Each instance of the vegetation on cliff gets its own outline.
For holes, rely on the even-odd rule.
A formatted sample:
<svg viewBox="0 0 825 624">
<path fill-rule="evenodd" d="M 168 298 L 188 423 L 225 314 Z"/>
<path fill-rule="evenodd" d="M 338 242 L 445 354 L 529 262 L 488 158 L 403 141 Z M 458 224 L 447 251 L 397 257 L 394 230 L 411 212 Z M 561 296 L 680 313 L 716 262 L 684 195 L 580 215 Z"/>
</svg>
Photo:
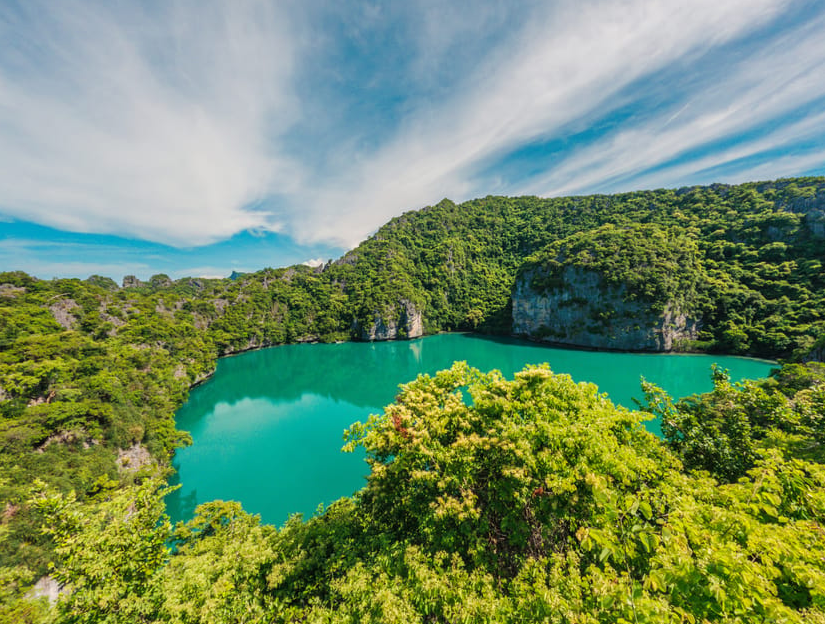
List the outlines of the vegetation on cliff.
<svg viewBox="0 0 825 624">
<path fill-rule="evenodd" d="M 625 299 L 643 301 L 659 313 L 671 302 L 678 302 L 681 310 L 692 311 L 701 307 L 700 298 L 707 305 L 708 278 L 700 261 L 700 252 L 696 239 L 683 233 L 653 224 L 614 225 L 607 224 L 596 229 L 577 233 L 552 244 L 547 248 L 530 256 L 519 268 L 519 277 L 530 272 L 532 288 L 538 292 L 566 289 L 565 272 L 569 267 L 597 274 L 603 286 L 621 290 Z"/>
<path fill-rule="evenodd" d="M 734 483 L 719 482 L 715 473 L 686 471 L 676 454 L 641 426 L 643 414 L 616 407 L 591 384 L 578 384 L 543 367 L 527 367 L 510 381 L 457 364 L 452 369 L 408 383 L 384 413 L 350 429 L 350 444 L 366 447 L 372 466 L 368 484 L 354 499 L 343 499 L 306 523 L 295 517 L 281 529 L 262 525 L 233 502 L 201 505 L 195 519 L 173 531 L 163 513 L 160 484 L 150 480 L 88 506 L 45 490 L 34 494 L 34 504 L 48 520 L 58 556 L 54 574 L 72 590 L 57 603 L 56 618 L 66 622 L 224 622 L 533 622 L 825 621 L 825 533 L 825 467 L 795 457 L 788 447 L 769 445 L 754 457 L 751 467 Z M 773 380 L 776 390 L 792 392 L 801 383 L 822 392 L 821 369 L 789 368 Z M 751 406 L 755 387 L 744 387 L 727 398 L 738 405 Z"/>
<path fill-rule="evenodd" d="M 338 504 L 310 523 L 293 522 L 281 531 L 261 526 L 234 506 L 213 503 L 179 533 L 176 554 L 165 551 L 169 532 L 156 499 L 171 451 L 188 440 L 174 425 L 174 414 L 192 386 L 211 374 L 217 357 L 240 350 L 290 342 L 347 339 L 410 304 L 422 314 L 426 331 L 465 329 L 510 333 L 510 294 L 519 269 L 530 255 L 553 245 L 594 249 L 596 262 L 641 295 L 677 292 L 688 279 L 704 326 L 697 348 L 796 359 L 821 358 L 825 329 L 825 178 L 807 178 L 766 183 L 554 199 L 490 197 L 457 205 L 449 201 L 398 217 L 344 257 L 319 269 L 300 266 L 241 275 L 232 280 L 183 279 L 173 282 L 163 275 L 121 289 L 108 278 L 41 280 L 19 273 L 0 273 L 0 582 L 1 619 L 37 618 L 36 609 L 18 595 L 53 562 L 75 591 L 60 609 L 66 621 L 166 618 L 179 621 L 221 620 L 224 607 L 280 618 L 390 618 L 393 609 L 439 622 L 466 611 L 504 620 L 503 614 L 545 612 L 564 622 L 578 613 L 603 613 L 608 621 L 643 612 L 679 614 L 678 608 L 713 620 L 748 602 L 774 615 L 822 608 L 817 563 L 804 558 L 821 546 L 807 529 L 820 526 L 822 489 L 819 464 L 822 439 L 822 382 L 797 388 L 804 367 L 752 388 L 731 388 L 720 375 L 715 393 L 689 403 L 651 402 L 668 413 L 670 450 L 641 435 L 633 417 L 543 373 L 527 373 L 512 383 L 461 370 L 410 387 L 403 402 L 356 435 L 376 459 L 372 483 L 357 499 Z M 685 524 L 667 528 L 683 555 L 715 570 L 696 577 L 652 576 L 657 543 L 628 542 L 643 503 L 630 513 L 622 497 L 632 495 L 606 456 L 615 452 L 646 476 L 624 475 L 667 508 L 681 509 Z M 576 466 L 539 458 L 562 443 L 561 429 L 520 434 L 517 415 L 543 410 L 544 400 L 568 405 L 586 422 L 595 418 L 617 437 Z M 584 497 L 594 480 L 609 483 L 611 509 L 584 501 L 581 508 L 553 507 L 544 489 L 572 487 Z M 490 414 L 472 411 L 438 385 L 459 377 L 487 397 L 497 387 L 505 398 Z M 417 440 L 402 408 L 418 413 L 436 448 L 382 447 Z M 704 599 L 677 605 L 673 600 L 691 581 L 713 598 L 713 612 L 696 611 Z M 786 570 L 771 556 L 751 562 L 750 540 L 766 540 L 794 565 Z M 707 548 L 730 549 L 731 558 L 694 549 L 704 532 L 714 536 Z M 395 469 L 420 486 L 413 491 L 385 476 Z M 601 253 L 615 242 L 639 251 L 624 257 Z M 520 503 L 520 518 L 505 515 L 501 495 Z M 778 515 L 750 508 L 761 504 L 762 486 Z M 145 570 L 117 562 L 142 552 Z M 392 516 L 389 491 L 407 513 Z M 682 470 L 680 462 L 712 473 L 695 476 Z M 439 459 L 444 475 L 421 458 Z M 500 493 L 479 488 L 486 477 Z M 532 378 L 545 391 L 536 395 L 528 382 Z M 412 393 L 424 403 L 413 410 Z M 691 272 L 672 275 L 673 265 Z M 674 242 L 657 249 L 655 240 Z"/>
</svg>

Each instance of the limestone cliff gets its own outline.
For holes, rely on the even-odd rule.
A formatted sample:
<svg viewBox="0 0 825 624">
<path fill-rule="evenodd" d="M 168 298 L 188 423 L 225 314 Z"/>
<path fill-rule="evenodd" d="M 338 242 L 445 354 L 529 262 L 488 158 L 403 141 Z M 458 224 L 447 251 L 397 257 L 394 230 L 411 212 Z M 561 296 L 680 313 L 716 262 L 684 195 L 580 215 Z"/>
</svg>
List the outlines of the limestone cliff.
<svg viewBox="0 0 825 624">
<path fill-rule="evenodd" d="M 423 322 L 421 313 L 411 301 L 403 299 L 396 304 L 383 311 L 375 311 L 371 324 L 365 324 L 356 320 L 353 325 L 354 333 L 363 341 L 379 341 L 419 337 L 423 335 Z"/>
<path fill-rule="evenodd" d="M 707 279 L 695 240 L 677 232 L 672 232 L 653 224 L 609 225 L 578 233 L 555 243 L 527 259 L 518 273 L 512 296 L 513 333 L 555 343 L 590 348 L 641 351 L 670 351 L 698 338 L 698 321 L 689 314 Z"/>
<path fill-rule="evenodd" d="M 802 195 L 779 203 L 776 206 L 790 212 L 797 213 L 803 215 L 803 222 L 806 227 L 815 238 L 825 238 L 825 188 L 821 187 L 811 187 L 806 195 Z"/>
<path fill-rule="evenodd" d="M 137 288 L 146 285 L 140 280 L 133 275 L 127 275 L 123 277 L 122 284 L 122 288 Z"/>
<path fill-rule="evenodd" d="M 825 335 L 822 335 L 814 344 L 803 358 L 803 361 L 814 361 L 825 362 Z"/>
<path fill-rule="evenodd" d="M 598 349 L 610 349 L 634 351 L 671 351 L 686 340 L 696 340 L 698 331 L 698 322 L 683 312 L 675 301 L 668 301 L 662 311 L 655 311 L 649 302 L 627 298 L 627 289 L 623 286 L 607 285 L 598 273 L 567 266 L 562 275 L 563 285 L 540 293 L 531 285 L 536 276 L 534 271 L 524 272 L 517 281 L 513 294 L 513 333 L 552 343 Z"/>
</svg>

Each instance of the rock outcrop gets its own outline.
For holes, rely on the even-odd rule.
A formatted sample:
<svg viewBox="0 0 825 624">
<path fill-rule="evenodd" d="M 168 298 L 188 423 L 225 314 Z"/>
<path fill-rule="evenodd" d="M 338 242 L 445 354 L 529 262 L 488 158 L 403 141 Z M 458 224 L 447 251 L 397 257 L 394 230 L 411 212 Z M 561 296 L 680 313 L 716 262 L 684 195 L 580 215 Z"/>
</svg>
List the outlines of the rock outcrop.
<svg viewBox="0 0 825 624">
<path fill-rule="evenodd" d="M 812 361 L 825 362 L 825 336 L 822 336 L 814 345 L 803 358 L 803 361 L 810 362 Z"/>
<path fill-rule="evenodd" d="M 115 281 L 110 278 L 104 276 L 96 275 L 92 275 L 86 279 L 86 282 L 93 285 L 108 291 L 117 291 L 119 288 Z"/>
<path fill-rule="evenodd" d="M 517 280 L 512 296 L 513 312 L 513 333 L 548 342 L 585 348 L 636 351 L 670 351 L 678 347 L 680 342 L 697 339 L 699 322 L 683 312 L 676 301 L 668 301 L 661 311 L 655 311 L 648 301 L 628 298 L 626 287 L 606 284 L 599 273 L 569 266 L 563 270 L 563 284 L 541 293 L 531 286 L 536 271 L 526 271 Z"/>
<path fill-rule="evenodd" d="M 133 275 L 128 275 L 123 277 L 122 284 L 122 288 L 135 288 L 144 286 L 145 284 L 140 280 Z"/>
<path fill-rule="evenodd" d="M 143 468 L 154 464 L 155 460 L 144 446 L 136 442 L 132 446 L 126 449 L 117 449 L 117 455 L 116 464 L 120 472 L 136 472 Z"/>
<path fill-rule="evenodd" d="M 375 311 L 372 323 L 367 326 L 356 321 L 353 326 L 354 333 L 363 341 L 379 341 L 416 338 L 423 335 L 423 322 L 421 313 L 411 301 L 402 298 L 396 306 L 392 306 L 383 312 Z"/>
<path fill-rule="evenodd" d="M 51 576 L 45 575 L 40 578 L 29 591 L 28 596 L 33 599 L 46 598 L 51 605 L 55 604 L 61 594 L 66 592 L 65 586 Z"/>
<path fill-rule="evenodd" d="M 825 238 L 825 210 L 821 209 L 810 209 L 805 216 L 805 223 L 813 236 L 817 238 Z"/>
<path fill-rule="evenodd" d="M 825 188 L 821 183 L 815 188 L 810 190 L 807 194 L 777 203 L 777 207 L 787 211 L 803 215 L 803 223 L 805 226 L 815 238 L 825 238 Z M 779 188 L 786 187 L 788 183 L 781 184 L 777 181 L 776 186 Z M 795 187 L 797 183 L 791 182 Z"/>
<path fill-rule="evenodd" d="M 174 284 L 167 274 L 157 274 L 150 277 L 149 284 L 152 288 L 166 288 L 170 287 Z"/>
<path fill-rule="evenodd" d="M 56 321 L 65 329 L 73 329 L 78 320 L 74 313 L 75 310 L 79 310 L 79 307 L 73 299 L 68 298 L 64 298 L 56 301 L 49 306 L 49 310 Z"/>
<path fill-rule="evenodd" d="M 27 288 L 15 286 L 7 283 L 2 283 L 4 284 L 0 284 L 0 297 L 10 298 L 14 298 L 27 292 Z"/>
</svg>

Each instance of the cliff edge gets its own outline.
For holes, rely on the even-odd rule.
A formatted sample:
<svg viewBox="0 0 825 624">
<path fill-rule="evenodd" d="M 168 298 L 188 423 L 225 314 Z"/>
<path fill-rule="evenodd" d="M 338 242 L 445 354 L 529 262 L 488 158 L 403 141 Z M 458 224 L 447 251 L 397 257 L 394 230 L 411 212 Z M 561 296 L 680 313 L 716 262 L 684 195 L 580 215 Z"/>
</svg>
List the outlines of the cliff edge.
<svg viewBox="0 0 825 624">
<path fill-rule="evenodd" d="M 662 351 L 683 350 L 699 337 L 700 321 L 696 312 L 703 280 L 698 248 L 692 240 L 652 225 L 621 226 L 607 225 L 592 231 L 572 236 L 530 257 L 518 273 L 512 296 L 514 334 L 552 343 L 589 348 L 641 351 Z"/>
</svg>

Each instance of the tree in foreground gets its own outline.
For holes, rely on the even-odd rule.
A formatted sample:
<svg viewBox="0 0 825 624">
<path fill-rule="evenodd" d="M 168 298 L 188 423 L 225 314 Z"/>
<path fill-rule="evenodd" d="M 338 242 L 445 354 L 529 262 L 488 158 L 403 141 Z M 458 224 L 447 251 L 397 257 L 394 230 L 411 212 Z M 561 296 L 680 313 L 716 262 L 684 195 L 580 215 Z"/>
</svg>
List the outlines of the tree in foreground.
<svg viewBox="0 0 825 624">
<path fill-rule="evenodd" d="M 776 449 L 764 451 L 742 479 L 722 485 L 706 473 L 684 472 L 679 458 L 641 425 L 646 415 L 615 406 L 591 384 L 579 384 L 544 367 L 528 367 L 510 380 L 459 365 L 405 385 L 385 413 L 350 428 L 348 445 L 365 447 L 372 469 L 367 486 L 352 499 L 343 499 L 306 523 L 297 516 L 280 529 L 264 527 L 234 504 L 212 503 L 202 507 L 194 520 L 171 531 L 157 502 L 163 492 L 148 486 L 123 510 L 120 493 L 83 518 L 69 499 L 48 498 L 41 504 L 51 510 L 60 560 L 56 572 L 69 589 L 58 605 L 58 621 L 280 622 L 825 622 L 825 471 L 821 465 L 792 458 Z M 130 533 L 122 528 L 132 518 L 136 523 Z M 177 540 L 174 552 L 165 546 L 169 539 Z"/>
</svg>

